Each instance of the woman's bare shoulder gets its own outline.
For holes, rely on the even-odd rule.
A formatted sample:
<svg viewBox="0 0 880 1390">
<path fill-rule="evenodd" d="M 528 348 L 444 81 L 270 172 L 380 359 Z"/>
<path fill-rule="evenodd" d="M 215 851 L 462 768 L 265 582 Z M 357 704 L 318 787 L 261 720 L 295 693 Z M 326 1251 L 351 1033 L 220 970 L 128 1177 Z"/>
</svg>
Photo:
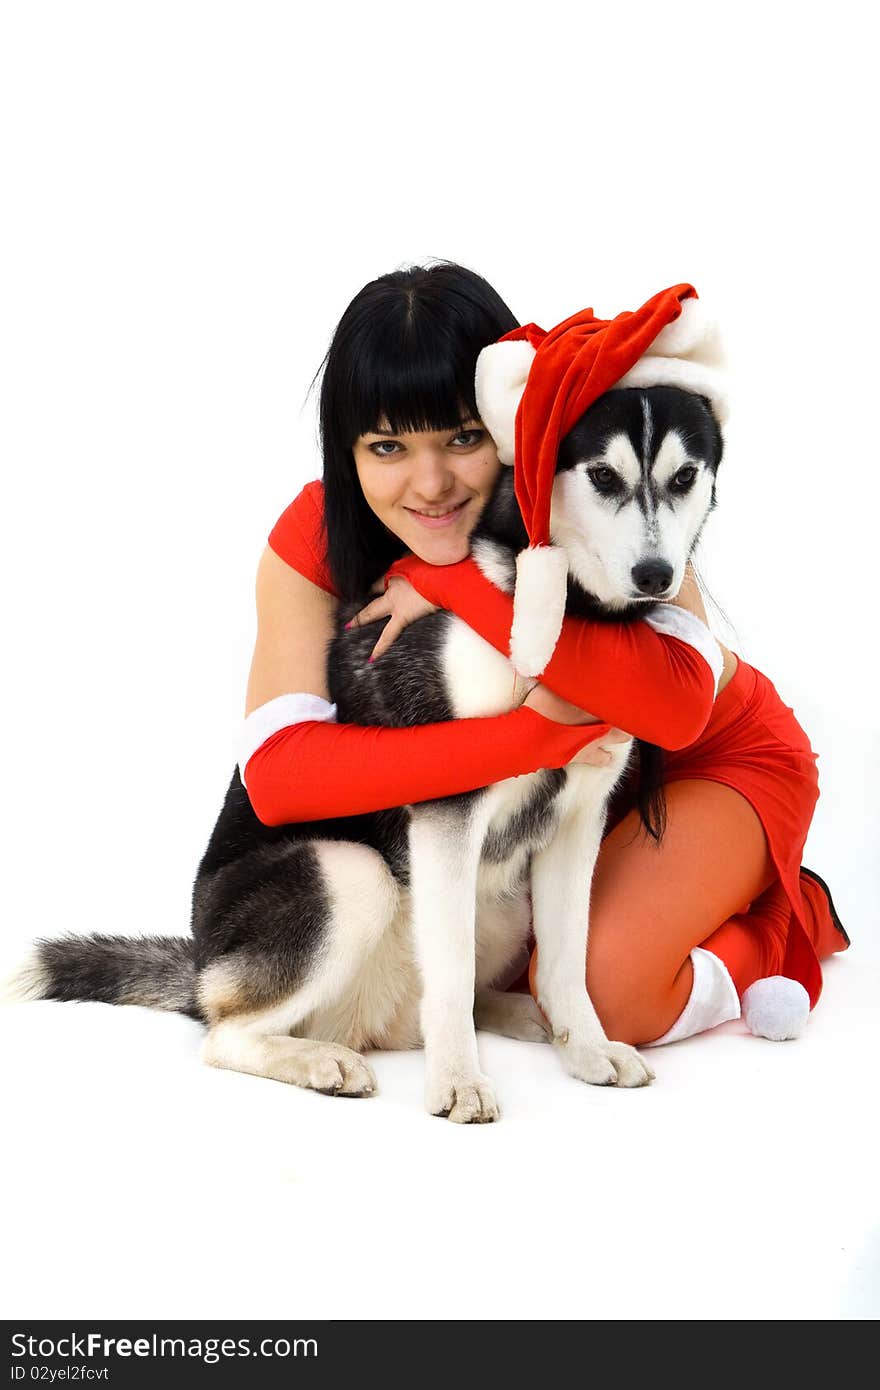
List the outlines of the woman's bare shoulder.
<svg viewBox="0 0 880 1390">
<path fill-rule="evenodd" d="M 246 714 L 281 694 L 305 692 L 329 699 L 326 670 L 326 649 L 333 635 L 338 600 L 296 570 L 267 546 L 262 555 L 257 572 L 256 594 L 258 628 L 247 693 Z"/>
</svg>

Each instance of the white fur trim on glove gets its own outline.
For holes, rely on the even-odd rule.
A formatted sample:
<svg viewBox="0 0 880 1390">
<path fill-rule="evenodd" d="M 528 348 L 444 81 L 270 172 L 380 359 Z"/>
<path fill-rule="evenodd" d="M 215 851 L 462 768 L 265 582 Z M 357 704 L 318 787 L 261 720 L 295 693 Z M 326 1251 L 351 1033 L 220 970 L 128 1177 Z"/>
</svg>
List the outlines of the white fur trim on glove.
<svg viewBox="0 0 880 1390">
<path fill-rule="evenodd" d="M 510 657 L 517 671 L 524 677 L 540 677 L 553 653 L 562 628 L 567 596 L 568 561 L 564 550 L 554 546 L 528 547 L 517 555 L 514 606 L 510 645 Z"/>
<path fill-rule="evenodd" d="M 311 693 L 300 692 L 283 694 L 254 709 L 245 719 L 240 735 L 238 753 L 238 765 L 242 782 L 245 786 L 245 768 L 251 757 L 266 740 L 282 729 L 299 723 L 311 721 L 332 722 L 336 720 L 337 706 Z"/>
<path fill-rule="evenodd" d="M 718 323 L 709 316 L 699 299 L 688 299 L 683 302 L 680 317 L 664 328 L 636 364 L 615 384 L 618 388 L 666 385 L 678 387 L 707 397 L 720 427 L 726 423 L 729 412 L 723 344 Z"/>
<path fill-rule="evenodd" d="M 475 371 L 475 395 L 480 418 L 495 442 L 499 457 L 503 464 L 513 466 L 515 454 L 515 417 L 537 349 L 524 339 L 490 344 L 479 353 Z"/>
<path fill-rule="evenodd" d="M 657 1046 L 681 1040 L 740 1017 L 740 1001 L 733 981 L 726 967 L 719 957 L 702 948 L 696 947 L 690 953 L 694 974 L 692 991 L 681 1015 L 665 1034 L 644 1046 Z"/>
<path fill-rule="evenodd" d="M 714 678 L 716 691 L 723 668 L 723 655 L 719 644 L 708 628 L 698 617 L 687 610 L 670 603 L 662 603 L 642 620 L 654 630 L 679 639 L 697 650 L 710 667 Z"/>
</svg>

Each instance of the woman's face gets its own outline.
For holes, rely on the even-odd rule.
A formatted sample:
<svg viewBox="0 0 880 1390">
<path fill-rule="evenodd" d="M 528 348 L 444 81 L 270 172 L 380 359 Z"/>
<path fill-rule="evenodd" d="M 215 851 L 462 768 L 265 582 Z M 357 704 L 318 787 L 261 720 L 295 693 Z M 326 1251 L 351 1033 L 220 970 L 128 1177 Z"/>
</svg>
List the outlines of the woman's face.
<svg viewBox="0 0 880 1390">
<path fill-rule="evenodd" d="M 465 558 L 469 549 L 469 537 L 493 489 L 501 465 L 492 438 L 478 419 L 465 419 L 459 427 L 446 430 L 394 434 L 384 428 L 388 421 L 381 419 L 376 432 L 360 435 L 352 447 L 357 471 L 366 502 L 387 528 L 400 538 L 406 548 L 431 564 L 447 565 Z"/>
</svg>

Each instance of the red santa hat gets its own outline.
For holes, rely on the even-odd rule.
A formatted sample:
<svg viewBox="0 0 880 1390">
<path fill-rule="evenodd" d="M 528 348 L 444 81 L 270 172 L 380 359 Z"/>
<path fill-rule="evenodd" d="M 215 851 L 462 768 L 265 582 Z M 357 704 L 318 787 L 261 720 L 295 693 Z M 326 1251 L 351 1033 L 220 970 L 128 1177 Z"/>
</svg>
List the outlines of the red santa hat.
<svg viewBox="0 0 880 1390">
<path fill-rule="evenodd" d="M 582 310 L 547 332 L 533 323 L 514 330 L 481 352 L 476 367 L 476 398 L 480 416 L 494 439 L 502 463 L 513 464 L 516 495 L 529 538 L 529 547 L 518 556 L 510 659 L 524 676 L 540 676 L 553 652 L 563 620 L 567 589 L 566 554 L 551 544 L 551 497 L 560 442 L 597 398 L 613 387 L 672 385 L 706 396 L 720 426 L 727 418 L 721 341 L 716 325 L 707 318 L 692 286 L 682 283 L 656 294 L 635 312 L 625 311 L 609 321 L 597 319 L 591 309 Z"/>
</svg>

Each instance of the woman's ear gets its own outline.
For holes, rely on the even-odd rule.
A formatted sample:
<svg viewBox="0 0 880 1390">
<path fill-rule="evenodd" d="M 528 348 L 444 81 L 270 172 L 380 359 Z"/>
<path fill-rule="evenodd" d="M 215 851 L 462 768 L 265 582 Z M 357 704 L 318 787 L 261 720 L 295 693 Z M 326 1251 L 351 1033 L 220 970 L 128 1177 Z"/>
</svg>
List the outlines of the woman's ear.
<svg viewBox="0 0 880 1390">
<path fill-rule="evenodd" d="M 481 351 L 477 360 L 475 378 L 475 395 L 480 418 L 495 442 L 501 463 L 511 466 L 514 462 L 516 413 L 536 350 L 524 339 L 490 344 Z"/>
</svg>

